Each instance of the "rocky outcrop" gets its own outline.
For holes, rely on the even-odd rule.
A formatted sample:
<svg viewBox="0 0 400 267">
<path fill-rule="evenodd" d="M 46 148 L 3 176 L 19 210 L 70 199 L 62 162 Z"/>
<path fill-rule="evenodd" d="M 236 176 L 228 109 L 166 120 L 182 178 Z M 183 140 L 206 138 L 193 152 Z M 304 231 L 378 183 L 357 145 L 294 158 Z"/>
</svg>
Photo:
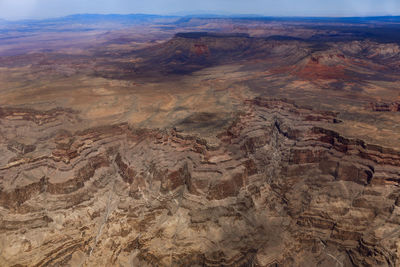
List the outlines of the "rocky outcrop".
<svg viewBox="0 0 400 267">
<path fill-rule="evenodd" d="M 372 111 L 385 112 L 400 112 L 400 102 L 373 102 L 369 104 Z"/>
<path fill-rule="evenodd" d="M 128 266 L 398 266 L 400 257 L 400 153 L 394 150 L 347 138 L 326 126 L 340 122 L 332 112 L 322 112 L 298 106 L 288 100 L 257 98 L 245 103 L 241 114 L 229 128 L 218 135 L 219 145 L 210 146 L 204 140 L 171 130 L 139 130 L 123 124 L 77 131 L 68 131 L 58 126 L 49 127 L 53 122 L 75 117 L 69 110 L 60 118 L 55 111 L 39 125 L 48 131 L 35 132 L 36 140 L 24 145 L 3 136 L 14 127 L 38 127 L 30 124 L 36 111 L 23 111 L 29 114 L 18 117 L 18 125 L 7 116 L 0 116 L 1 128 L 0 151 L 8 151 L 2 155 L 0 169 L 0 264 L 6 266 L 111 266 L 115 265 Z"/>
</svg>

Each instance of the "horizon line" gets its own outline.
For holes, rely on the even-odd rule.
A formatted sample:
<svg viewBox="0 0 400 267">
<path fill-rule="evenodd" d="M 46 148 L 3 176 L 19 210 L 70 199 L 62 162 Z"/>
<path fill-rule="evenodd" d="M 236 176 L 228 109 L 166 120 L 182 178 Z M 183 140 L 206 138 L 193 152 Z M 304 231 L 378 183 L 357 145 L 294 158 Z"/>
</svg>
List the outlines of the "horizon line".
<svg viewBox="0 0 400 267">
<path fill-rule="evenodd" d="M 289 16 L 281 15 L 274 15 L 250 14 L 235 14 L 207 13 L 193 13 L 187 12 L 187 14 L 173 14 L 175 13 L 167 14 L 145 13 L 85 13 L 75 13 L 62 16 L 54 17 L 32 18 L 10 19 L 0 18 L 0 20 L 9 22 L 30 21 L 39 21 L 66 18 L 76 16 L 87 16 L 91 15 L 102 16 L 116 16 L 114 15 L 123 16 L 140 16 L 138 15 L 147 16 L 169 17 L 171 18 L 176 17 L 180 18 L 189 17 L 202 17 L 206 18 L 212 16 L 212 17 L 231 18 L 279 18 L 288 19 L 292 18 L 305 19 L 342 19 L 373 18 L 400 18 L 400 14 L 396 15 L 390 14 L 381 15 L 349 16 L 338 16 L 334 15 L 330 16 L 311 15 L 293 15 Z"/>
</svg>

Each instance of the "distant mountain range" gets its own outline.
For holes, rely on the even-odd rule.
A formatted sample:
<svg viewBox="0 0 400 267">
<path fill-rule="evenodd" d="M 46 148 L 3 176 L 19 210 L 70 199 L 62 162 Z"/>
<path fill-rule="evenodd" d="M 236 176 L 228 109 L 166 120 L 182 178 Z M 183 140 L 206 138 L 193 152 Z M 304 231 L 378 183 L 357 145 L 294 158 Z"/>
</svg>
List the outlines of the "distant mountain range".
<svg viewBox="0 0 400 267">
<path fill-rule="evenodd" d="M 364 22 L 362 23 L 375 22 L 389 22 L 400 23 L 400 16 L 379 16 L 357 17 L 293 17 L 265 16 L 253 14 L 239 14 L 227 15 L 199 13 L 200 14 L 180 15 L 167 15 L 145 14 L 74 14 L 63 17 L 42 19 L 30 19 L 11 21 L 5 20 L 0 18 L 0 23 L 18 23 L 25 22 L 23 23 L 42 22 L 64 22 L 69 21 L 89 23 L 104 21 L 115 21 L 128 23 L 137 22 L 144 22 L 157 19 L 186 18 L 220 18 L 224 19 L 231 18 L 239 18 L 257 20 L 289 21 L 316 22 L 321 21 L 325 22 L 357 23 Z"/>
<path fill-rule="evenodd" d="M 77 31 L 108 30 L 120 29 L 133 26 L 148 24 L 152 24 L 153 26 L 179 28 L 198 26 L 207 24 L 209 19 L 216 20 L 224 20 L 228 23 L 235 21 L 259 22 L 263 23 L 274 22 L 293 24 L 291 23 L 301 24 L 312 30 L 330 30 L 338 32 L 336 40 L 344 37 L 347 41 L 349 34 L 356 39 L 363 38 L 367 38 L 377 40 L 384 42 L 400 42 L 400 16 L 353 17 L 267 17 L 252 15 L 192 15 L 188 16 L 168 15 L 136 14 L 120 15 L 122 14 L 77 14 L 58 18 L 30 20 L 8 21 L 0 19 L 1 33 L 16 32 L 22 33 L 43 32 L 73 32 Z M 327 36 L 320 36 L 316 35 L 314 39 L 321 41 Z M 336 36 L 329 36 L 329 41 Z"/>
</svg>

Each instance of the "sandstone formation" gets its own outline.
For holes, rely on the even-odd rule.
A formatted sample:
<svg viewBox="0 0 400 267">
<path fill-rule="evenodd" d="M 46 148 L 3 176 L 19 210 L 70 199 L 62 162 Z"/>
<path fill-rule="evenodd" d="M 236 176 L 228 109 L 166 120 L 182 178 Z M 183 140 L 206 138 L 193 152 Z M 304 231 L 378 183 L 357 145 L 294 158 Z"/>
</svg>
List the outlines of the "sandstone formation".
<svg viewBox="0 0 400 267">
<path fill-rule="evenodd" d="M 1 265 L 6 266 L 269 266 L 398 266 L 400 257 L 400 153 L 394 150 L 347 138 L 323 127 L 330 124 L 340 123 L 333 112 L 322 112 L 298 106 L 288 100 L 257 98 L 245 102 L 241 113 L 230 127 L 218 135 L 219 145 L 210 147 L 206 141 L 174 130 L 156 130 L 136 129 L 124 124 L 100 127 L 73 132 L 66 130 L 64 125 L 77 123 L 79 116 L 70 110 L 42 112 L 31 110 L 14 110 L 2 109 L 0 120 L 1 181 L 0 206 Z M 30 136 L 29 142 L 23 143 L 9 136 L 16 131 L 21 141 Z"/>
</svg>

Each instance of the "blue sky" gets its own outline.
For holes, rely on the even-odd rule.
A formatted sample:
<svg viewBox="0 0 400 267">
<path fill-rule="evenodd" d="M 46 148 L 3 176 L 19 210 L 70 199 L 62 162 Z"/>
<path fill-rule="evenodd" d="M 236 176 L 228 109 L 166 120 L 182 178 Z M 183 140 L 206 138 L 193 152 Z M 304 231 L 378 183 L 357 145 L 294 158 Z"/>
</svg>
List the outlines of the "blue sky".
<svg viewBox="0 0 400 267">
<path fill-rule="evenodd" d="M 197 1 L 189 0 L 0 0 L 0 18 L 10 19 L 12 20 L 30 18 L 40 18 L 57 17 L 71 14 L 82 13 L 99 13 L 103 14 L 116 13 L 122 14 L 135 13 L 160 14 L 187 14 L 202 13 L 225 14 L 256 14 L 270 16 L 358 16 L 381 15 L 400 15 L 400 0 L 195 0 Z"/>
</svg>

